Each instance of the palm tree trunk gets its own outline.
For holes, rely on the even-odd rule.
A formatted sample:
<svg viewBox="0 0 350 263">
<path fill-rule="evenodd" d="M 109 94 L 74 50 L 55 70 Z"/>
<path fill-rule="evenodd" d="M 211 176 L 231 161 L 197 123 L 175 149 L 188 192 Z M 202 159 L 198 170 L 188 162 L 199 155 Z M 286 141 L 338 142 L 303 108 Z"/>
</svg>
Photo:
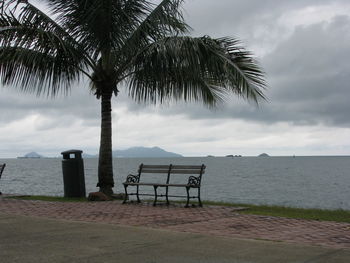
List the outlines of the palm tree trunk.
<svg viewBox="0 0 350 263">
<path fill-rule="evenodd" d="M 111 106 L 111 102 L 112 92 L 108 91 L 102 93 L 101 100 L 101 130 L 100 147 L 99 154 L 98 177 L 98 182 L 97 187 L 101 188 L 99 191 L 104 193 L 109 196 L 113 194 L 112 188 L 114 187 L 113 171 L 112 154 L 112 118 L 111 113 L 112 109 Z"/>
</svg>

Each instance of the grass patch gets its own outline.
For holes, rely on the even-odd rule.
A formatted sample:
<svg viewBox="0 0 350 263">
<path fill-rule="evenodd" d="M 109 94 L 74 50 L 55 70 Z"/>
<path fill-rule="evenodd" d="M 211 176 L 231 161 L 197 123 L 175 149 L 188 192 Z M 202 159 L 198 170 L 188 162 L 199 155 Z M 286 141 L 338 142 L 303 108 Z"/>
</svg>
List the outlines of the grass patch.
<svg viewBox="0 0 350 263">
<path fill-rule="evenodd" d="M 30 195 L 26 195 L 24 196 L 10 196 L 6 198 L 8 198 L 22 200 L 34 200 L 45 201 L 64 202 L 83 202 L 87 201 L 87 198 L 69 198 L 57 196 L 40 196 Z"/>
<path fill-rule="evenodd" d="M 260 205 L 242 204 L 234 204 L 230 203 L 218 202 L 205 201 L 204 204 L 209 205 L 231 206 L 234 207 L 244 207 L 249 208 L 246 210 L 238 211 L 238 213 L 245 214 L 249 214 L 269 216 L 274 216 L 290 218 L 303 219 L 315 220 L 326 221 L 343 222 L 350 223 L 350 211 L 344 210 L 333 210 L 313 209 L 293 208 L 277 206 Z"/>
</svg>

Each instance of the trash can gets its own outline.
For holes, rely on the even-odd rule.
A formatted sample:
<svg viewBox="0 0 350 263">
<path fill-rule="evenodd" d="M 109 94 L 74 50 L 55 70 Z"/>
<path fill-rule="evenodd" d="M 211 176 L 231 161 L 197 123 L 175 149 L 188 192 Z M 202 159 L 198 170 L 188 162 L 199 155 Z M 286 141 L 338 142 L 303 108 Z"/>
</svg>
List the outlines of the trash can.
<svg viewBox="0 0 350 263">
<path fill-rule="evenodd" d="M 64 197 L 86 197 L 85 183 L 84 172 L 84 166 L 82 156 L 82 150 L 69 150 L 61 153 L 63 155 L 62 166 L 63 175 L 64 191 Z"/>
</svg>

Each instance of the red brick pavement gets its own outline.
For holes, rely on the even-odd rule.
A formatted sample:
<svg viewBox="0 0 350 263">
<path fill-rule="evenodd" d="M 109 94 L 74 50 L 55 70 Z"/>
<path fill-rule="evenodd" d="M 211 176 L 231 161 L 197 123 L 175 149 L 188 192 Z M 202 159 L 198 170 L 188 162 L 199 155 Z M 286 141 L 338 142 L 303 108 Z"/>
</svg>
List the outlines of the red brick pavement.
<svg viewBox="0 0 350 263">
<path fill-rule="evenodd" d="M 267 216 L 247 215 L 239 214 L 233 207 L 206 206 L 202 208 L 185 208 L 178 206 L 160 206 L 154 207 L 149 204 L 130 204 L 122 205 L 119 201 L 107 202 L 53 202 L 17 200 L 0 197 L 0 213 L 6 214 L 30 216 L 69 220 L 89 222 L 94 222 L 166 229 L 174 231 L 197 233 L 247 239 L 260 239 L 276 241 L 285 241 L 295 243 L 317 245 L 326 247 L 350 249 L 350 223 L 342 223 L 273 217 Z"/>
</svg>

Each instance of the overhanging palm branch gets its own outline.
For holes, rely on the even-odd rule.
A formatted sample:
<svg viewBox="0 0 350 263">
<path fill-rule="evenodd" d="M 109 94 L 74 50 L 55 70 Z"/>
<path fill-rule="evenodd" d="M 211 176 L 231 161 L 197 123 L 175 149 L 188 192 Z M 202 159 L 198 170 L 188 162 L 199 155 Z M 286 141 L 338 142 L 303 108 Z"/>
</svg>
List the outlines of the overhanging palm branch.
<svg viewBox="0 0 350 263">
<path fill-rule="evenodd" d="M 161 102 L 166 99 L 192 101 L 202 101 L 205 105 L 214 106 L 225 98 L 231 92 L 248 99 L 256 101 L 265 97 L 262 92 L 266 84 L 263 73 L 254 60 L 249 52 L 244 51 L 237 40 L 230 38 L 212 39 L 206 36 L 201 38 L 183 37 L 169 37 L 153 43 L 136 55 L 132 64 L 131 74 L 128 78 L 130 83 L 129 87 L 131 96 L 140 102 L 144 101 Z"/>
<path fill-rule="evenodd" d="M 32 91 L 38 94 L 44 92 L 48 94 L 54 95 L 63 87 L 66 92 L 73 82 L 77 81 L 86 68 L 92 63 L 84 53 L 79 43 L 73 39 L 56 23 L 38 9 L 29 4 L 24 6 L 20 14 L 17 19 L 12 12 L 8 13 L 2 13 L 0 17 L 0 72 L 3 83 L 8 85 L 12 84 L 17 85 L 26 91 Z"/>
</svg>

